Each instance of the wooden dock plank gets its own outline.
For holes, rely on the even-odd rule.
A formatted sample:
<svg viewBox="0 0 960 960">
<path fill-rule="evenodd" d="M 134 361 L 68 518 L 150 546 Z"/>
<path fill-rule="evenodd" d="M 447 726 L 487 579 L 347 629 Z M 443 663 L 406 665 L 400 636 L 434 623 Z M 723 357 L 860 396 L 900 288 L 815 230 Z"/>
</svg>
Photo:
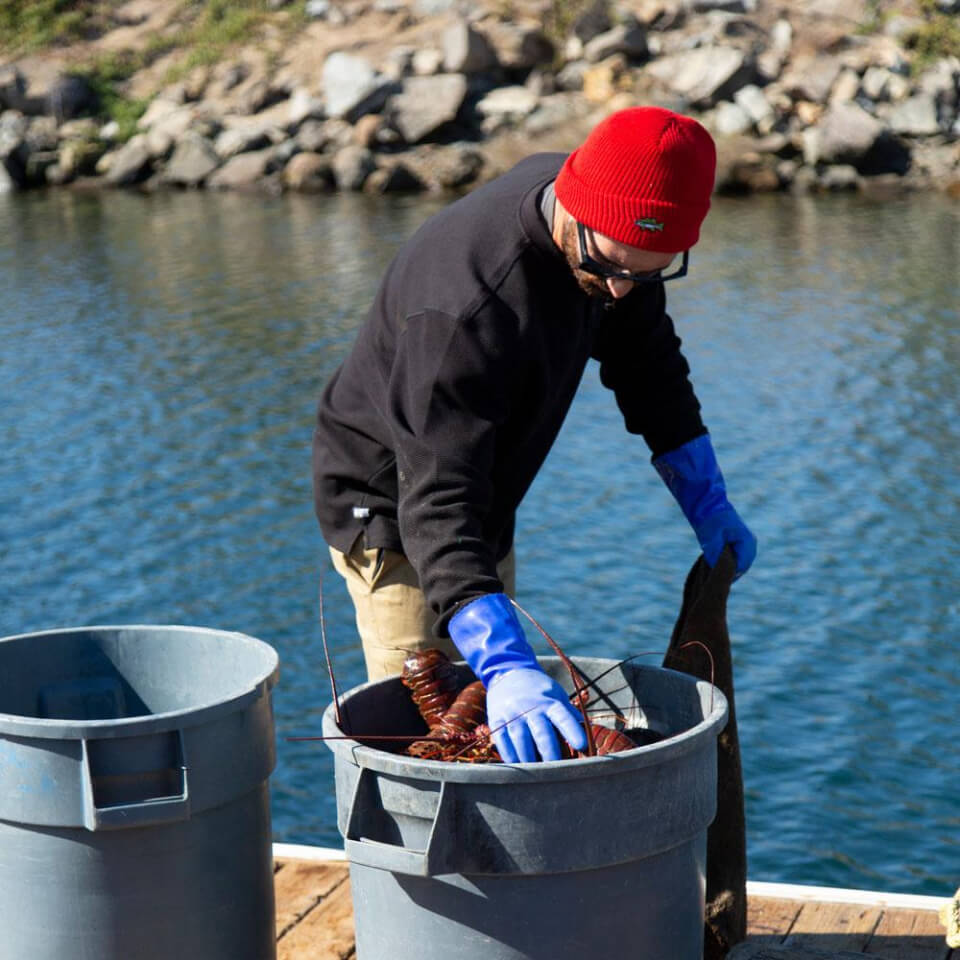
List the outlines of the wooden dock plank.
<svg viewBox="0 0 960 960">
<path fill-rule="evenodd" d="M 864 953 L 882 957 L 893 957 L 897 960 L 947 960 L 950 950 L 946 943 L 945 931 L 935 911 L 922 911 L 898 908 L 885 908 L 881 920 L 866 947 Z"/>
<path fill-rule="evenodd" d="M 291 861 L 284 864 L 282 869 L 275 873 L 276 921 L 277 938 L 281 938 L 337 887 L 344 884 L 348 885 L 348 865 L 342 862 L 321 862 Z"/>
<path fill-rule="evenodd" d="M 801 904 L 796 901 L 776 898 L 750 896 L 748 900 L 748 911 L 747 924 L 748 936 L 752 942 L 763 944 L 779 944 L 790 931 L 800 912 Z"/>
<path fill-rule="evenodd" d="M 784 946 L 791 947 L 801 946 L 823 951 L 862 953 L 881 920 L 883 910 L 878 907 L 847 903 L 805 902 L 789 933 L 784 940 Z"/>
<path fill-rule="evenodd" d="M 350 960 L 355 954 L 354 921 L 349 882 L 342 882 L 337 886 L 278 940 L 277 960 Z"/>
</svg>

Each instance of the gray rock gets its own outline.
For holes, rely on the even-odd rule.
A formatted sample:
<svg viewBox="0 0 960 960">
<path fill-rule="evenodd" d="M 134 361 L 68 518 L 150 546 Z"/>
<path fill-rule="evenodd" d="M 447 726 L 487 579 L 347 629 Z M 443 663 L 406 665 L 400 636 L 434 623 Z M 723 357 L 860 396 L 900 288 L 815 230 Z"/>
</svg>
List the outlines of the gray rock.
<svg viewBox="0 0 960 960">
<path fill-rule="evenodd" d="M 782 55 L 788 54 L 791 48 L 793 40 L 793 28 L 788 20 L 781 18 L 776 21 L 770 31 L 770 41 L 771 49 Z"/>
<path fill-rule="evenodd" d="M 301 151 L 312 153 L 322 153 L 325 148 L 330 141 L 330 136 L 324 123 L 313 119 L 304 122 L 298 131 L 294 141 Z"/>
<path fill-rule="evenodd" d="M 128 186 L 145 181 L 152 171 L 152 159 L 146 145 L 146 139 L 142 134 L 132 138 L 112 156 L 106 179 L 107 184 L 114 186 Z"/>
<path fill-rule="evenodd" d="M 440 74 L 433 76 L 413 76 L 405 79 L 401 93 L 391 98 L 389 106 L 391 121 L 407 143 L 413 144 L 421 141 L 455 118 L 465 98 L 467 91 L 467 80 L 463 74 Z"/>
<path fill-rule="evenodd" d="M 880 102 L 888 99 L 891 79 L 894 75 L 891 71 L 885 68 L 871 66 L 864 72 L 861 82 L 861 88 L 864 95 L 874 102 Z"/>
<path fill-rule="evenodd" d="M 224 130 L 219 134 L 214 142 L 214 149 L 218 157 L 225 160 L 236 155 L 252 151 L 257 151 L 270 145 L 271 141 L 265 130 L 252 127 L 232 127 Z"/>
<path fill-rule="evenodd" d="M 538 97 L 524 86 L 515 85 L 496 88 L 478 101 L 476 107 L 477 111 L 483 116 L 514 120 L 521 119 L 534 111 L 538 104 Z"/>
<path fill-rule="evenodd" d="M 98 122 L 92 118 L 78 118 L 61 124 L 58 129 L 58 135 L 62 139 L 94 140 L 100 137 L 101 128 Z"/>
<path fill-rule="evenodd" d="M 255 114 L 286 99 L 288 95 L 286 90 L 276 86 L 267 79 L 259 79 L 250 84 L 242 93 L 238 99 L 237 105 L 240 112 L 247 115 Z"/>
<path fill-rule="evenodd" d="M 25 138 L 28 147 L 31 152 L 48 151 L 56 151 L 59 140 L 58 129 L 55 118 L 48 116 L 39 116 L 31 119 L 28 125 Z"/>
<path fill-rule="evenodd" d="M 342 118 L 354 123 L 363 114 L 379 111 L 391 90 L 390 81 L 376 71 L 366 59 L 339 51 L 331 54 L 325 59 L 322 71 L 322 82 L 326 114 L 330 117 Z"/>
<path fill-rule="evenodd" d="M 830 165 L 820 174 L 819 183 L 821 188 L 832 191 L 857 190 L 860 178 L 857 170 L 853 165 Z"/>
<path fill-rule="evenodd" d="M 557 74 L 555 80 L 558 89 L 564 91 L 578 91 L 583 89 L 585 72 L 590 68 L 586 61 L 576 60 L 565 64 Z"/>
<path fill-rule="evenodd" d="M 457 0 L 414 0 L 413 4 L 413 8 L 416 14 L 422 17 L 432 16 L 448 12 L 457 6 Z"/>
<path fill-rule="evenodd" d="M 793 193 L 801 194 L 810 193 L 818 187 L 819 179 L 816 170 L 809 166 L 800 166 L 795 172 L 790 186 Z"/>
<path fill-rule="evenodd" d="M 337 186 L 342 190 L 361 190 L 366 179 L 376 168 L 376 163 L 370 149 L 357 145 L 349 145 L 338 150 L 330 161 Z"/>
<path fill-rule="evenodd" d="M 524 128 L 528 135 L 535 136 L 551 130 L 562 128 L 582 111 L 581 99 L 570 93 L 561 92 L 540 98 L 537 108 L 529 116 L 524 124 Z"/>
<path fill-rule="evenodd" d="M 752 128 L 753 122 L 750 116 L 742 107 L 735 103 L 723 101 L 716 108 L 713 119 L 713 125 L 716 133 L 720 136 L 728 136 L 744 134 Z"/>
<path fill-rule="evenodd" d="M 290 94 L 288 122 L 290 128 L 294 130 L 306 120 L 323 120 L 326 116 L 323 107 L 323 100 L 315 96 L 308 90 L 303 87 L 299 87 Z"/>
<path fill-rule="evenodd" d="M 181 106 L 173 102 L 160 97 L 152 99 L 143 115 L 138 119 L 137 126 L 139 130 L 148 130 L 161 120 L 164 120 L 170 116 L 182 110 Z M 193 108 L 189 108 L 191 118 Z"/>
<path fill-rule="evenodd" d="M 854 69 L 844 68 L 840 73 L 830 93 L 830 102 L 837 102 L 850 101 L 855 99 L 860 89 L 860 76 Z"/>
<path fill-rule="evenodd" d="M 0 66 L 0 111 L 7 109 L 13 109 L 20 110 L 26 96 L 27 86 L 26 80 L 20 70 L 14 65 Z"/>
<path fill-rule="evenodd" d="M 582 44 L 586 44 L 595 37 L 609 31 L 614 25 L 609 15 L 609 3 L 604 0 L 599 0 L 578 16 L 573 24 L 572 33 Z"/>
<path fill-rule="evenodd" d="M 816 163 L 839 164 L 855 162 L 868 153 L 885 130 L 880 122 L 857 104 L 845 102 L 834 104 L 828 108 L 806 142 L 805 161 L 811 165 Z"/>
<path fill-rule="evenodd" d="M 46 112 L 61 122 L 86 114 L 95 112 L 99 106 L 99 97 L 87 78 L 74 74 L 63 74 L 58 77 L 51 86 L 46 98 Z"/>
<path fill-rule="evenodd" d="M 922 18 L 898 14 L 894 14 L 886 19 L 883 26 L 883 34 L 896 40 L 903 40 L 923 27 L 925 22 Z"/>
<path fill-rule="evenodd" d="M 486 37 L 464 20 L 457 20 L 444 31 L 442 38 L 443 62 L 444 71 L 448 73 L 461 73 L 470 74 L 484 72 L 493 68 L 497 65 L 495 52 Z"/>
<path fill-rule="evenodd" d="M 932 95 L 936 104 L 941 127 L 949 130 L 957 113 L 958 101 L 960 94 L 960 60 L 956 57 L 942 58 L 931 68 L 923 72 L 918 79 L 917 84 L 920 92 Z"/>
<path fill-rule="evenodd" d="M 364 191 L 372 193 L 401 192 L 423 191 L 427 187 L 411 168 L 401 161 L 396 161 L 372 172 L 364 183 Z"/>
<path fill-rule="evenodd" d="M 314 153 L 305 152 L 297 154 L 290 159 L 283 172 L 283 182 L 289 189 L 297 192 L 314 193 L 332 190 L 336 184 L 330 158 Z"/>
<path fill-rule="evenodd" d="M 0 167 L 4 172 L 4 181 L 10 180 L 18 187 L 26 186 L 28 179 L 28 168 L 30 153 L 26 138 L 28 124 L 21 114 L 8 111 L 0 119 Z"/>
<path fill-rule="evenodd" d="M 492 48 L 497 62 L 506 70 L 523 72 L 530 70 L 539 65 L 549 63 L 553 60 L 555 52 L 553 44 L 540 28 L 530 25 L 506 22 L 493 22 L 486 28 L 485 34 Z"/>
<path fill-rule="evenodd" d="M 117 121 L 109 121 L 101 127 L 98 134 L 101 139 L 108 142 L 116 140 L 120 135 L 121 130 L 120 125 Z"/>
<path fill-rule="evenodd" d="M 271 171 L 275 159 L 273 147 L 234 155 L 221 167 L 212 174 L 207 181 L 207 187 L 215 189 L 243 189 L 252 187 Z"/>
<path fill-rule="evenodd" d="M 418 76 L 429 76 L 440 72 L 443 65 L 443 51 L 429 46 L 415 50 L 411 56 L 410 67 L 414 74 Z"/>
<path fill-rule="evenodd" d="M 456 189 L 467 185 L 477 179 L 484 165 L 484 157 L 480 150 L 469 146 L 452 145 L 447 147 L 440 148 L 431 154 L 426 163 L 428 173 L 427 182 L 433 182 L 439 189 Z"/>
<path fill-rule="evenodd" d="M 638 24 L 630 25 L 621 24 L 604 33 L 597 35 L 584 45 L 583 56 L 588 62 L 596 63 L 616 54 L 624 54 L 629 60 L 642 61 L 648 59 L 649 55 L 645 29 Z"/>
<path fill-rule="evenodd" d="M 199 187 L 217 168 L 221 162 L 211 141 L 197 134 L 189 133 L 177 143 L 175 150 L 163 173 L 162 179 L 164 183 L 187 187 Z"/>
<path fill-rule="evenodd" d="M 755 74 L 754 64 L 748 55 L 736 48 L 724 46 L 708 46 L 658 59 L 647 65 L 644 70 L 695 107 L 709 107 L 724 99 L 732 97 L 738 89 L 753 81 Z"/>
<path fill-rule="evenodd" d="M 18 184 L 13 178 L 7 170 L 5 164 L 0 159 L 0 195 L 13 192 L 18 189 Z"/>
<path fill-rule="evenodd" d="M 842 61 L 837 57 L 825 54 L 821 54 L 811 57 L 798 58 L 791 66 L 782 79 L 783 88 L 791 97 L 818 103 L 826 103 L 831 90 L 843 67 Z"/>
<path fill-rule="evenodd" d="M 148 152 L 153 160 L 157 160 L 162 161 L 167 159 L 172 152 L 175 145 L 175 141 L 173 137 L 163 129 L 153 129 L 144 134 L 145 142 Z"/>
<path fill-rule="evenodd" d="M 693 13 L 702 13 L 712 11 L 717 11 L 738 14 L 753 13 L 757 7 L 757 0 L 686 0 L 686 5 Z"/>
<path fill-rule="evenodd" d="M 886 114 L 887 124 L 894 133 L 910 136 L 931 136 L 941 132 L 936 101 L 933 95 L 928 93 L 920 93 L 900 103 L 892 106 Z"/>
<path fill-rule="evenodd" d="M 347 17 L 341 9 L 328 0 L 307 0 L 305 7 L 305 13 L 309 19 L 318 20 L 324 20 L 332 26 L 341 26 L 347 22 Z"/>
<path fill-rule="evenodd" d="M 753 124 L 760 125 L 772 120 L 775 115 L 774 107 L 768 101 L 759 87 L 753 84 L 749 84 L 734 92 L 734 102 L 746 112 Z"/>
<path fill-rule="evenodd" d="M 935 0 L 935 5 L 940 12 L 947 15 L 952 15 L 960 13 L 960 0 Z"/>
</svg>

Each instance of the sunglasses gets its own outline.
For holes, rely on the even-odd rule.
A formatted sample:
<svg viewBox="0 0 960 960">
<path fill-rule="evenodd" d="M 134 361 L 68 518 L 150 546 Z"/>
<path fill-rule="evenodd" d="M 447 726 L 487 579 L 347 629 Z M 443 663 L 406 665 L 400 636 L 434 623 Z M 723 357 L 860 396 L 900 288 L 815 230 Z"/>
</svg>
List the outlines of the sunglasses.
<svg viewBox="0 0 960 960">
<path fill-rule="evenodd" d="M 644 284 L 665 282 L 687 276 L 689 261 L 689 251 L 683 251 L 681 264 L 669 273 L 664 273 L 663 269 L 639 273 L 633 273 L 609 263 L 600 261 L 591 256 L 587 248 L 586 227 L 578 221 L 577 226 L 580 262 L 579 269 L 604 279 L 621 279 L 636 284 Z"/>
</svg>

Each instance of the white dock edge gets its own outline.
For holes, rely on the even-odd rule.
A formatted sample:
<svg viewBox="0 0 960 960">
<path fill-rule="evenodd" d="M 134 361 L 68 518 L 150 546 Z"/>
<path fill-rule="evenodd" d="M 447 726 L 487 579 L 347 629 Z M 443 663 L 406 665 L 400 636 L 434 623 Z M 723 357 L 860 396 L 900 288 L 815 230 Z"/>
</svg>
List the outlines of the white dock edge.
<svg viewBox="0 0 960 960">
<path fill-rule="evenodd" d="M 951 900 L 949 896 L 941 897 L 853 889 L 754 881 L 747 881 L 747 896 L 838 903 L 847 903 L 926 910 L 938 910 Z M 273 843 L 273 856 L 278 859 L 293 859 L 315 862 L 346 861 L 344 849 L 319 847 L 297 844 Z"/>
<path fill-rule="evenodd" d="M 952 899 L 948 896 L 942 897 L 840 888 L 754 881 L 747 881 L 747 896 L 838 903 L 851 903 L 875 906 L 924 910 L 938 910 Z"/>
</svg>

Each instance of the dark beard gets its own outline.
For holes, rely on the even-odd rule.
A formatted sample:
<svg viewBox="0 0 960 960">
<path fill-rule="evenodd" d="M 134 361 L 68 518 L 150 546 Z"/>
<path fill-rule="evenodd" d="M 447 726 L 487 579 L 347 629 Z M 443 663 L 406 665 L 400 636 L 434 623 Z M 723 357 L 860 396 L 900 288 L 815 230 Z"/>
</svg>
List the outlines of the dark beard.
<svg viewBox="0 0 960 960">
<path fill-rule="evenodd" d="M 568 218 L 563 228 L 561 236 L 561 247 L 576 282 L 582 291 L 592 298 L 598 299 L 612 303 L 614 300 L 605 281 L 601 278 L 579 269 L 580 257 L 576 223 L 572 218 Z"/>
</svg>

